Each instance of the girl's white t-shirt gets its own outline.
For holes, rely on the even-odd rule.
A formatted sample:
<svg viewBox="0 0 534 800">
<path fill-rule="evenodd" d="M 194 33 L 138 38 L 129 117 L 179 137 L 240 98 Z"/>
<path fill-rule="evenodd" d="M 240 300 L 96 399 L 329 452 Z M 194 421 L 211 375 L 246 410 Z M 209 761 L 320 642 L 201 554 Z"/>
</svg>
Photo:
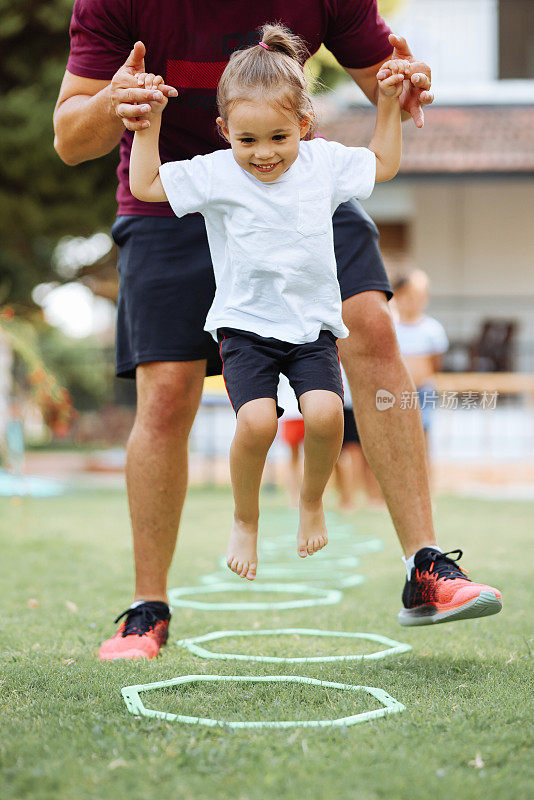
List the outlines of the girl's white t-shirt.
<svg viewBox="0 0 534 800">
<path fill-rule="evenodd" d="M 272 182 L 261 182 L 238 165 L 231 150 L 222 150 L 188 160 L 163 164 L 160 168 L 161 181 L 170 204 L 177 217 L 198 211 L 204 216 L 216 281 L 215 298 L 206 319 L 205 328 L 215 339 L 217 328 L 230 327 L 297 344 L 315 341 L 322 329 L 330 330 L 336 337 L 343 338 L 349 335 L 341 317 L 341 302 L 333 243 L 332 215 L 339 204 L 355 197 L 366 199 L 373 190 L 376 168 L 375 154 L 367 148 L 353 148 L 319 138 L 301 142 L 297 159 L 281 177 Z"/>
</svg>

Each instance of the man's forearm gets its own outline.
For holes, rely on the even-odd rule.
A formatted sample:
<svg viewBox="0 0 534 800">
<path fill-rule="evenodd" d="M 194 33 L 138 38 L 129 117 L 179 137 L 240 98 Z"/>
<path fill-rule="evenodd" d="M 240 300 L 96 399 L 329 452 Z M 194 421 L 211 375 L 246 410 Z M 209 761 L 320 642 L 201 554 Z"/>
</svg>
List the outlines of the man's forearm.
<svg viewBox="0 0 534 800">
<path fill-rule="evenodd" d="M 54 115 L 54 127 L 55 133 L 54 146 L 61 159 L 70 166 L 105 155 L 110 152 L 119 142 L 124 131 L 124 125 L 113 109 L 110 99 L 110 87 L 107 86 L 94 95 L 76 95 L 66 99 L 56 109 Z"/>
</svg>

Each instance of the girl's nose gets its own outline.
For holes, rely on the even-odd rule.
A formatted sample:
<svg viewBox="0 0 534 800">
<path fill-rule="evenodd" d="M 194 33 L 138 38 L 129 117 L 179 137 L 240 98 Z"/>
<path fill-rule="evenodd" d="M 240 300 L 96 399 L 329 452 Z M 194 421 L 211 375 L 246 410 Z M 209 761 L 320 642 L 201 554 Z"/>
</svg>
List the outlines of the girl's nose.
<svg viewBox="0 0 534 800">
<path fill-rule="evenodd" d="M 266 161 L 273 157 L 274 154 L 272 148 L 257 148 L 254 155 L 255 158 Z"/>
</svg>

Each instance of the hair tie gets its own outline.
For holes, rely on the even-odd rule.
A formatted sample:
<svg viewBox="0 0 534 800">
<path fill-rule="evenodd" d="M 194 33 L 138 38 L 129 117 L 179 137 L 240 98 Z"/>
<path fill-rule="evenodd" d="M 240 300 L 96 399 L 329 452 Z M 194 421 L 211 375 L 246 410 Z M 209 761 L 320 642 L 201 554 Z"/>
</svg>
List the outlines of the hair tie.
<svg viewBox="0 0 534 800">
<path fill-rule="evenodd" d="M 267 44 L 262 41 L 261 40 L 258 44 L 264 48 L 268 50 L 270 49 L 268 44 Z"/>
</svg>

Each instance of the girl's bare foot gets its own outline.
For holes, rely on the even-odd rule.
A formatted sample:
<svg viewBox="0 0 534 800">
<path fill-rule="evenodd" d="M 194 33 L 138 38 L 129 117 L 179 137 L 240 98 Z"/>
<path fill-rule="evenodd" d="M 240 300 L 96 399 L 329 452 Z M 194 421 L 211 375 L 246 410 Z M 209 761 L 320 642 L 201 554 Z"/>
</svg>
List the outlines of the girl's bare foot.
<svg viewBox="0 0 534 800">
<path fill-rule="evenodd" d="M 299 556 L 303 558 L 308 555 L 312 555 L 326 545 L 328 541 L 326 526 L 322 501 L 313 504 L 305 503 L 301 500 L 300 503 L 300 516 L 298 533 L 297 538 L 297 551 Z"/>
<path fill-rule="evenodd" d="M 251 525 L 235 519 L 229 539 L 227 554 L 227 564 L 230 569 L 241 577 L 250 580 L 254 580 L 256 576 L 258 559 L 257 554 L 257 542 L 258 530 L 257 526 Z"/>
</svg>

